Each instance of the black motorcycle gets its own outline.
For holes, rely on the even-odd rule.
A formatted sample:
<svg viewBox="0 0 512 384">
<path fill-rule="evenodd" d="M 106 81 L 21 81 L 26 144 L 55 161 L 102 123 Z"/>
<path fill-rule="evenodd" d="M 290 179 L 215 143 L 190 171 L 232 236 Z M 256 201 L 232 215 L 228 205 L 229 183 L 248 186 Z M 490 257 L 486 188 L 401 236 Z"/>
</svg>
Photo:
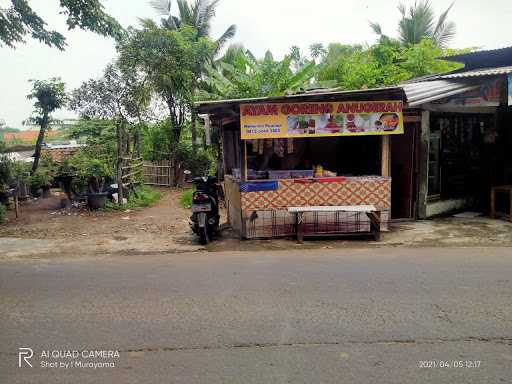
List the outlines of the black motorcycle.
<svg viewBox="0 0 512 384">
<path fill-rule="evenodd" d="M 216 177 L 206 176 L 208 177 L 196 177 L 191 180 L 196 186 L 196 190 L 193 194 L 192 201 L 192 215 L 190 218 L 190 224 L 191 228 L 200 238 L 200 244 L 207 244 L 217 232 L 219 225 L 220 216 L 219 215 L 219 189 Z"/>
</svg>

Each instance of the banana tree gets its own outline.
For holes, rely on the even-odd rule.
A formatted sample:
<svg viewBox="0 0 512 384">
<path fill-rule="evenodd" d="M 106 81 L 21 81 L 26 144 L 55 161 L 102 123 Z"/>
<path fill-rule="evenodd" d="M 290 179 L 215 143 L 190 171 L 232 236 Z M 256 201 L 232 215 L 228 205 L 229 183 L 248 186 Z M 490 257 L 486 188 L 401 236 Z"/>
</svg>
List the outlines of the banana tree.
<svg viewBox="0 0 512 384">
<path fill-rule="evenodd" d="M 286 55 L 282 61 L 275 61 L 269 51 L 263 60 L 257 60 L 248 52 L 239 51 L 237 55 L 229 57 L 229 60 L 220 60 L 214 65 L 207 66 L 206 73 L 202 83 L 203 97 L 215 99 L 224 98 L 240 98 L 270 96 L 278 96 L 299 91 L 308 87 L 316 71 L 315 62 L 309 62 L 294 72 L 292 68 L 292 58 Z"/>
</svg>

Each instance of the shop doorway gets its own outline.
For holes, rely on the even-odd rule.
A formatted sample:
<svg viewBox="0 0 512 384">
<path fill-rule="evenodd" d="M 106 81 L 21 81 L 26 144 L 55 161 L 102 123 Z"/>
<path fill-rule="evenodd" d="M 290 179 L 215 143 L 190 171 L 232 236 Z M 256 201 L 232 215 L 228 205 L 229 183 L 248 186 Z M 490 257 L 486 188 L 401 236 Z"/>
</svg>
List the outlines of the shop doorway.
<svg viewBox="0 0 512 384">
<path fill-rule="evenodd" d="M 393 135 L 391 141 L 391 163 L 392 191 L 391 195 L 392 199 L 391 212 L 392 219 L 415 219 L 414 209 L 415 203 L 415 163 L 414 158 L 417 133 L 420 129 L 420 122 L 405 123 L 403 135 Z"/>
</svg>

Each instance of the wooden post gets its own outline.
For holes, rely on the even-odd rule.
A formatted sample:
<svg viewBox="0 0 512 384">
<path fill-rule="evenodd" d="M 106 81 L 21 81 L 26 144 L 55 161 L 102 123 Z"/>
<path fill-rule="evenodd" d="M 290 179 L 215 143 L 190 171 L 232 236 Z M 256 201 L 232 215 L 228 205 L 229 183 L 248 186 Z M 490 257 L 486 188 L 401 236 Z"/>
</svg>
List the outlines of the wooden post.
<svg viewBox="0 0 512 384">
<path fill-rule="evenodd" d="M 304 235 L 304 220 L 305 222 L 304 212 L 297 212 L 296 215 L 296 222 L 297 230 L 296 228 L 297 234 L 297 240 L 299 243 L 303 243 Z"/>
<path fill-rule="evenodd" d="M 141 131 L 140 126 L 137 126 L 135 136 L 135 148 L 136 158 L 141 158 Z"/>
<path fill-rule="evenodd" d="M 239 139 L 240 144 L 240 150 L 241 156 L 240 160 L 241 174 L 241 182 L 247 182 L 247 149 L 246 140 Z M 247 227 L 246 222 L 247 218 L 245 217 L 244 212 L 240 206 L 241 228 L 240 239 L 247 239 Z"/>
<path fill-rule="evenodd" d="M 247 145 L 246 140 L 241 140 L 242 142 L 242 167 L 241 171 L 242 181 L 245 182 L 247 181 Z"/>
<path fill-rule="evenodd" d="M 20 218 L 19 217 L 19 203 L 18 194 L 18 190 L 16 190 L 16 192 L 14 196 L 15 214 L 16 219 Z"/>
<path fill-rule="evenodd" d="M 421 219 L 425 219 L 427 215 L 428 178 L 429 155 L 430 131 L 430 112 L 426 110 L 422 111 L 421 120 L 420 148 L 419 159 L 419 179 L 418 200 L 417 204 L 418 210 L 418 217 Z"/>
<path fill-rule="evenodd" d="M 175 171 L 174 160 L 169 160 L 168 165 L 169 163 L 168 174 L 168 181 L 169 187 L 174 187 L 175 181 Z"/>
<path fill-rule="evenodd" d="M 512 188 L 508 190 L 508 192 L 510 203 L 510 210 L 508 218 L 508 222 L 509 220 L 512 224 Z"/>
<path fill-rule="evenodd" d="M 223 127 L 218 127 L 219 137 L 218 141 L 217 142 L 218 146 L 217 147 L 217 176 L 219 180 L 223 180 L 225 175 L 225 169 L 224 142 L 224 132 L 222 128 Z"/>
<path fill-rule="evenodd" d="M 511 190 L 510 188 L 508 192 L 509 194 L 510 206 L 509 210 L 510 208 L 509 215 L 509 221 L 512 222 L 512 187 Z"/>
<path fill-rule="evenodd" d="M 131 135 L 129 131 L 125 132 L 122 133 L 125 137 L 125 150 L 123 151 L 127 156 L 128 157 L 133 157 L 129 155 L 133 152 L 131 152 Z"/>
<path fill-rule="evenodd" d="M 382 137 L 381 150 L 381 175 L 386 177 L 390 177 L 391 175 L 390 159 L 391 155 L 390 144 L 390 136 L 388 135 L 383 135 Z"/>
<path fill-rule="evenodd" d="M 495 191 L 494 187 L 491 187 L 490 200 L 490 218 L 494 219 L 496 215 L 495 214 Z M 512 205 L 511 207 L 511 213 L 512 211 Z M 512 194 L 511 195 L 512 197 Z"/>
<path fill-rule="evenodd" d="M 380 211 L 376 211 L 374 212 L 366 212 L 367 216 L 370 220 L 370 226 L 372 235 L 373 234 L 375 242 L 380 240 L 381 222 L 381 213 Z"/>
<path fill-rule="evenodd" d="M 123 137 L 123 122 L 119 121 L 117 125 L 117 131 L 116 129 L 117 139 L 117 150 L 118 154 L 117 165 L 117 175 L 118 197 L 118 205 L 122 206 L 123 202 L 123 178 L 122 180 L 123 172 L 123 150 L 124 146 Z"/>
</svg>

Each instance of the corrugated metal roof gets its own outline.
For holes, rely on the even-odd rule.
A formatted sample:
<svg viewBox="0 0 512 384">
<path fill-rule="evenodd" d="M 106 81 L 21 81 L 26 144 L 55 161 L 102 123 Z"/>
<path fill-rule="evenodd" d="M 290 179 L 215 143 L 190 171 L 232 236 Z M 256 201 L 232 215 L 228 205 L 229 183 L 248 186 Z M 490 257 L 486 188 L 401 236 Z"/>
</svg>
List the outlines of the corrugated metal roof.
<svg viewBox="0 0 512 384">
<path fill-rule="evenodd" d="M 468 70 L 461 69 L 456 71 L 451 72 L 442 74 L 429 75 L 408 80 L 403 82 L 402 84 L 425 82 L 429 82 L 438 80 L 461 79 L 468 79 L 480 77 L 491 76 L 496 76 L 508 74 L 512 73 L 512 65 L 507 66 L 490 67 Z"/>
<path fill-rule="evenodd" d="M 276 102 L 289 101 L 294 99 L 298 102 L 303 101 L 312 100 L 317 97 L 329 97 L 329 99 L 335 100 L 337 96 L 359 95 L 361 97 L 366 94 L 377 94 L 380 92 L 394 92 L 401 91 L 400 93 L 405 95 L 407 103 L 409 107 L 415 107 L 430 102 L 477 89 L 481 86 L 480 82 L 476 83 L 475 77 L 496 75 L 508 73 L 512 73 L 512 66 L 508 67 L 492 68 L 482 70 L 457 73 L 446 75 L 439 75 L 436 80 L 431 78 L 420 81 L 403 83 L 396 87 L 388 87 L 347 91 L 333 90 L 333 89 L 311 93 L 303 93 L 283 96 L 224 100 L 219 100 L 199 102 L 195 103 L 203 113 L 208 113 L 215 109 L 246 103 L 257 102 Z"/>
<path fill-rule="evenodd" d="M 379 88 L 353 90 L 340 90 L 339 88 L 325 89 L 316 89 L 312 91 L 309 91 L 280 96 L 259 97 L 251 98 L 231 99 L 221 100 L 199 101 L 194 104 L 198 106 L 221 104 L 233 104 L 257 102 L 262 102 L 283 101 L 293 99 L 309 98 L 319 96 L 332 96 L 354 94 L 378 92 L 393 91 L 401 90 L 401 87 L 381 87 Z"/>
<path fill-rule="evenodd" d="M 465 63 L 471 61 L 479 60 L 505 54 L 512 52 L 512 46 L 505 47 L 496 49 L 483 50 L 461 54 L 457 54 L 448 56 L 439 57 L 439 59 L 450 61 Z"/>
<path fill-rule="evenodd" d="M 463 72 L 451 73 L 443 75 L 439 75 L 438 78 L 442 79 L 463 78 L 500 75 L 512 73 L 512 65 L 510 66 L 487 68 L 477 69 Z"/>
<path fill-rule="evenodd" d="M 470 91 L 479 87 L 479 85 L 465 82 L 444 80 L 437 80 L 433 81 L 429 81 L 413 83 L 406 83 L 401 85 L 406 95 L 408 105 L 411 107 L 417 106 L 422 104 L 465 92 Z"/>
<path fill-rule="evenodd" d="M 322 102 L 331 102 L 348 100 L 352 101 L 393 100 L 405 100 L 405 96 L 402 87 L 386 87 L 369 89 L 353 90 L 348 91 L 346 90 L 319 90 L 315 92 L 301 93 L 281 96 L 237 99 L 204 101 L 196 102 L 195 105 L 199 113 L 219 114 L 231 114 L 237 109 L 240 104 L 255 103 L 281 103 Z"/>
</svg>

